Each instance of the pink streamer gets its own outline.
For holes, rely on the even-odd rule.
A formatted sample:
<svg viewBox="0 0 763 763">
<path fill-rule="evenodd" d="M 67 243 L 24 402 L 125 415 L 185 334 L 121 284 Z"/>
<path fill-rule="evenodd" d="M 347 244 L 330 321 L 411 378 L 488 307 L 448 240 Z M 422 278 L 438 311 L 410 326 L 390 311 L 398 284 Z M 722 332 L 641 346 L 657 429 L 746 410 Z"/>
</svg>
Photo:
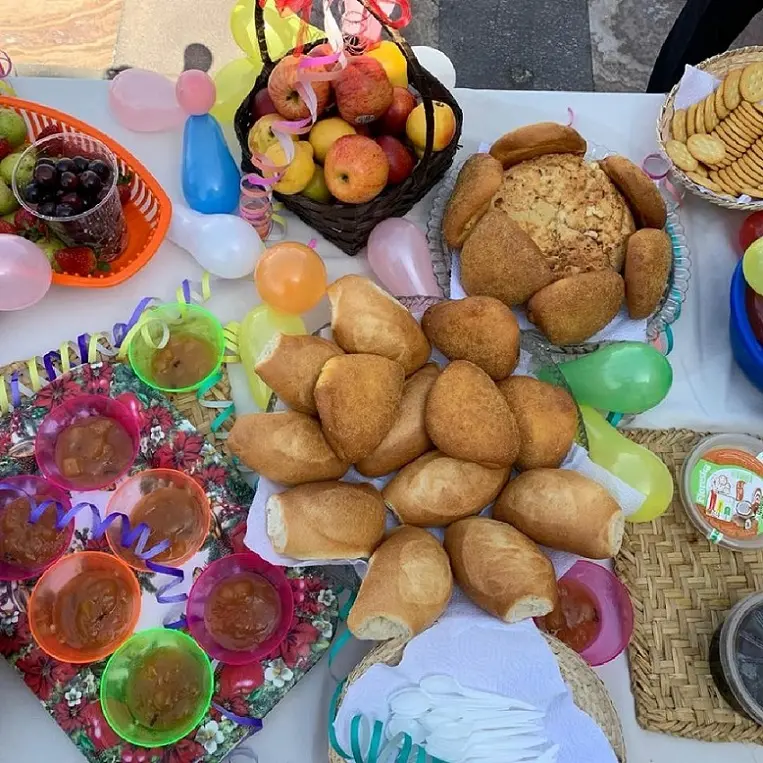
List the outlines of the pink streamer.
<svg viewBox="0 0 763 763">
<path fill-rule="evenodd" d="M 6 78 L 12 74 L 13 70 L 13 66 L 12 61 L 9 55 L 4 51 L 0 50 L 0 79 Z"/>
</svg>

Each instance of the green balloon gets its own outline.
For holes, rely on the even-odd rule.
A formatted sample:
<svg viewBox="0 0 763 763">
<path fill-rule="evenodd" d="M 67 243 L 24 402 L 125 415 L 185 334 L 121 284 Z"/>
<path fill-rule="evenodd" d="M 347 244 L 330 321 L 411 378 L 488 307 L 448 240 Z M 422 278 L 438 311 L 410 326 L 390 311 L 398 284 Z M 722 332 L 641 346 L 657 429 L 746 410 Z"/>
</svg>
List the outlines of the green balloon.
<svg viewBox="0 0 763 763">
<path fill-rule="evenodd" d="M 639 342 L 616 342 L 574 360 L 559 364 L 558 368 L 567 382 L 576 401 L 580 404 L 603 410 L 625 413 L 641 413 L 654 407 L 666 397 L 672 384 L 672 368 L 666 357 L 651 345 Z M 538 374 L 539 378 L 549 382 L 553 381 L 551 370 L 543 367 Z"/>
</svg>

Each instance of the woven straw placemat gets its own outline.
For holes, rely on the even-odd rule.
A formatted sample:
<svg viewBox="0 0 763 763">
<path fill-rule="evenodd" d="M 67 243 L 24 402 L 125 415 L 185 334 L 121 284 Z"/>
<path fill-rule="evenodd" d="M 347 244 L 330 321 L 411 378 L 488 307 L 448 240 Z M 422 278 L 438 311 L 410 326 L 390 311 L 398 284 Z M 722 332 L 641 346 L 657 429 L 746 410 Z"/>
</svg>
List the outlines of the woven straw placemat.
<svg viewBox="0 0 763 763">
<path fill-rule="evenodd" d="M 731 709 L 716 689 L 709 669 L 708 656 L 711 637 L 731 607 L 749 594 L 763 589 L 763 552 L 735 552 L 713 545 L 698 533 L 691 524 L 680 501 L 678 483 L 683 463 L 693 448 L 706 435 L 688 430 L 630 430 L 627 434 L 634 441 L 650 449 L 663 460 L 674 475 L 676 489 L 672 505 L 666 514 L 652 522 L 628 525 L 622 549 L 615 561 L 616 573 L 629 589 L 634 608 L 635 626 L 629 649 L 631 681 L 638 723 L 644 729 L 707 741 L 763 742 L 763 728 Z"/>
</svg>

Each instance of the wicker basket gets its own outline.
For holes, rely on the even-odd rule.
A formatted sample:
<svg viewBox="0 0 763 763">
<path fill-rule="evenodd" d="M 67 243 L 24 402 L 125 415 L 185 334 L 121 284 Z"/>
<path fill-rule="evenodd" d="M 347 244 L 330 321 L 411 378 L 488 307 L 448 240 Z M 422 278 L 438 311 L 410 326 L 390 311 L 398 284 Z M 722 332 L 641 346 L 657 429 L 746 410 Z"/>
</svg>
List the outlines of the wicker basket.
<svg viewBox="0 0 763 763">
<path fill-rule="evenodd" d="M 366 243 L 371 230 L 384 219 L 404 215 L 434 187 L 450 166 L 458 149 L 463 120 L 462 112 L 452 95 L 438 80 L 420 65 L 410 47 L 396 30 L 386 25 L 366 0 L 360 0 L 370 13 L 379 21 L 407 59 L 410 85 L 420 95 L 424 105 L 427 123 L 427 148 L 410 177 L 398 186 L 389 186 L 370 202 L 356 205 L 337 202 L 327 204 L 316 202 L 302 195 L 276 195 L 288 209 L 349 255 L 355 255 Z M 259 46 L 264 66 L 252 90 L 237 111 L 234 124 L 242 155 L 242 169 L 247 173 L 256 171 L 252 163 L 247 138 L 254 121 L 251 105 L 256 93 L 267 86 L 268 77 L 276 64 L 269 57 L 265 35 L 263 9 L 259 3 L 255 3 L 255 24 Z M 456 120 L 456 131 L 450 143 L 444 150 L 437 152 L 431 150 L 434 127 L 433 99 L 446 103 L 453 109 Z M 306 52 L 326 40 L 321 40 L 305 46 Z"/>
<path fill-rule="evenodd" d="M 742 68 L 752 63 L 763 62 L 763 46 L 749 46 L 715 56 L 697 64 L 697 68 L 721 78 L 734 69 Z M 672 177 L 693 193 L 715 204 L 729 209 L 744 210 L 763 210 L 763 200 L 744 203 L 733 199 L 727 195 L 720 195 L 692 181 L 680 168 L 672 165 Z M 669 93 L 661 109 L 657 125 L 657 137 L 661 149 L 665 153 L 665 142 L 670 139 L 670 128 L 673 115 L 675 99 L 680 82 Z"/>
</svg>

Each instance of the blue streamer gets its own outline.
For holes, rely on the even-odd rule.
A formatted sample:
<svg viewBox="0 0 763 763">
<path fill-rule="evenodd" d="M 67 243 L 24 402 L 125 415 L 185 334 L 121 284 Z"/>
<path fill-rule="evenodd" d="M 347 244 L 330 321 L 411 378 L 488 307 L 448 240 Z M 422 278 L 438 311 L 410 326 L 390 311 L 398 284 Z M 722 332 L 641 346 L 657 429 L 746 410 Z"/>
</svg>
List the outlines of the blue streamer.
<svg viewBox="0 0 763 763">
<path fill-rule="evenodd" d="M 19 385 L 19 375 L 17 371 L 13 371 L 10 384 L 13 408 L 18 408 L 21 404 L 21 395 Z"/>
<path fill-rule="evenodd" d="M 213 701 L 211 705 L 226 718 L 236 723 L 247 727 L 254 732 L 261 730 L 263 726 L 263 721 L 259 718 L 255 718 L 243 716 L 240 716 L 227 710 L 223 707 Z"/>
<path fill-rule="evenodd" d="M 80 363 L 84 365 L 88 362 L 89 350 L 89 334 L 80 334 L 77 338 L 77 344 L 79 349 L 80 357 Z"/>
<path fill-rule="evenodd" d="M 57 375 L 55 367 L 52 360 L 56 360 L 60 362 L 61 358 L 59 351 L 51 350 L 43 356 L 43 364 L 45 368 L 47 377 L 49 381 L 53 381 Z"/>
<path fill-rule="evenodd" d="M 136 325 L 141 315 L 150 304 L 154 301 L 158 301 L 158 298 L 152 297 L 143 297 L 134 310 L 131 316 L 126 323 L 119 322 L 114 325 L 112 332 L 115 348 L 120 348 L 127 334 L 131 328 Z"/>
</svg>

